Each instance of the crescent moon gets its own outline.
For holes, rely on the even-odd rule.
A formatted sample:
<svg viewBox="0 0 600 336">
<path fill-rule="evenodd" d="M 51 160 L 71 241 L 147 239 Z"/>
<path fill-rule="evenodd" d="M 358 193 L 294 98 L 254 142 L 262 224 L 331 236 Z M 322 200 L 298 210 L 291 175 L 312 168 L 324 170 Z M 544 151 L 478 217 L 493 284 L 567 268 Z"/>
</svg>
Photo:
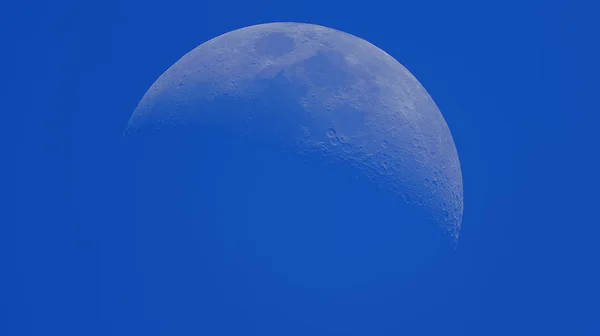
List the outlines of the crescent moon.
<svg viewBox="0 0 600 336">
<path fill-rule="evenodd" d="M 454 239 L 458 239 L 463 213 L 463 182 L 457 150 L 448 127 L 440 111 L 426 90 L 410 72 L 390 55 L 367 41 L 346 33 L 317 25 L 296 23 L 272 23 L 246 27 L 219 36 L 190 51 L 160 76 L 143 97 L 132 116 L 126 131 L 130 133 L 167 124 L 196 123 L 207 127 L 237 125 L 230 130 L 232 137 L 240 137 L 248 141 L 261 137 L 267 137 L 285 149 L 300 154 L 317 153 L 328 159 L 355 167 L 375 183 L 424 208 L 446 233 Z M 213 107 L 223 99 L 236 102 L 238 108 L 225 110 Z M 243 107 L 248 103 L 266 104 L 272 108 L 248 110 Z"/>
</svg>

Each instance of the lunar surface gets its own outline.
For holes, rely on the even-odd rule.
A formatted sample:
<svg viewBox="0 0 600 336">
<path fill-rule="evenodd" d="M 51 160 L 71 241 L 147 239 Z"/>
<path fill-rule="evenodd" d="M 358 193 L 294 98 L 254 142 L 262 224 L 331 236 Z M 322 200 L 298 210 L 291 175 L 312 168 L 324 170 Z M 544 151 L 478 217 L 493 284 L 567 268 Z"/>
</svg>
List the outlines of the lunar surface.
<svg viewBox="0 0 600 336">
<path fill-rule="evenodd" d="M 192 124 L 213 133 L 220 130 L 233 141 L 254 142 L 267 140 L 282 150 L 300 155 L 318 155 L 330 162 L 351 166 L 375 184 L 421 208 L 453 239 L 458 238 L 463 212 L 463 189 L 460 165 L 455 145 L 445 120 L 431 97 L 413 75 L 395 59 L 371 43 L 349 34 L 317 25 L 294 23 L 272 23 L 247 27 L 221 35 L 199 46 L 184 56 L 159 77 L 143 97 L 130 120 L 126 133 L 134 133 L 149 128 L 158 129 L 171 125 Z M 228 106 L 220 106 L 224 100 Z"/>
</svg>

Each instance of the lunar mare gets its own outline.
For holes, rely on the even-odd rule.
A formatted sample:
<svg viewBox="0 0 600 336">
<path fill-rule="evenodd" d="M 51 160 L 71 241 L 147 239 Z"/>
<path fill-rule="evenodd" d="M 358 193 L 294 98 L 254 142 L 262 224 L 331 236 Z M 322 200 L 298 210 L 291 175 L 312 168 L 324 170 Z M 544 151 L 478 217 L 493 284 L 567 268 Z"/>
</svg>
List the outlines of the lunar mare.
<svg viewBox="0 0 600 336">
<path fill-rule="evenodd" d="M 129 122 L 127 132 L 168 124 L 210 122 L 244 124 L 239 136 L 249 141 L 265 132 L 283 149 L 301 154 L 316 153 L 334 162 L 344 162 L 366 175 L 372 182 L 421 207 L 454 239 L 458 238 L 463 212 L 463 190 L 461 170 L 456 147 L 444 118 L 429 94 L 412 74 L 391 56 L 367 41 L 346 33 L 316 25 L 296 23 L 271 23 L 247 27 L 224 34 L 202 44 L 184 56 L 158 78 L 141 100 Z M 291 107 L 261 115 L 261 109 L 250 111 L 243 108 L 244 104 L 265 96 L 264 92 L 273 92 L 272 99 L 283 101 Z M 239 102 L 239 109 L 231 110 L 205 109 L 206 104 L 224 98 Z M 268 127 L 260 122 L 267 120 Z M 270 127 L 270 131 L 258 130 Z"/>
</svg>

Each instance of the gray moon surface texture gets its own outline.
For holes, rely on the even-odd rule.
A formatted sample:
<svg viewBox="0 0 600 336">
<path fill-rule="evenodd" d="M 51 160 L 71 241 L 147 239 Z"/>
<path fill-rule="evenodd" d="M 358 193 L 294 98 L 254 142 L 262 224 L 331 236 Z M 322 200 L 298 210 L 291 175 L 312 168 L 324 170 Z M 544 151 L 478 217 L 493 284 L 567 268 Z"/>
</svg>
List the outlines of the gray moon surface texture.
<svg viewBox="0 0 600 336">
<path fill-rule="evenodd" d="M 349 34 L 317 25 L 297 23 L 270 23 L 247 27 L 224 34 L 202 44 L 184 56 L 159 77 L 143 97 L 130 120 L 126 132 L 134 132 L 145 127 L 160 127 L 171 124 L 181 124 L 232 125 L 229 134 L 245 141 L 268 137 L 283 149 L 298 154 L 316 153 L 330 161 L 351 165 L 373 182 L 423 209 L 453 240 L 458 238 L 463 212 L 463 188 L 461 170 L 456 148 L 448 127 L 440 111 L 426 90 L 410 72 L 390 55 L 365 40 Z M 247 110 L 242 107 L 260 97 L 264 100 L 264 92 L 273 92 L 265 103 L 285 107 Z M 237 109 L 202 108 L 224 97 L 239 102 Z"/>
</svg>

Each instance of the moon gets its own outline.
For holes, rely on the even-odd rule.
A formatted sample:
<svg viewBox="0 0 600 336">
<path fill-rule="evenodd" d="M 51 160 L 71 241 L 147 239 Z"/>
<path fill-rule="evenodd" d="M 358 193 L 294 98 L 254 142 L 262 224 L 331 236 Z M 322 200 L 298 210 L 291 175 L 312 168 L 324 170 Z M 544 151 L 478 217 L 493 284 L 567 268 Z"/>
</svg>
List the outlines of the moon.
<svg viewBox="0 0 600 336">
<path fill-rule="evenodd" d="M 199 132 L 220 133 L 232 141 L 275 144 L 278 148 L 297 155 L 315 155 L 329 162 L 350 166 L 374 184 L 423 209 L 452 240 L 458 239 L 463 213 L 463 187 L 461 170 L 456 147 L 449 129 L 440 111 L 426 90 L 406 68 L 384 51 L 361 38 L 336 30 L 312 24 L 294 23 L 270 23 L 251 26 L 226 33 L 202 44 L 185 55 L 160 76 L 143 97 L 132 115 L 126 130 L 128 134 L 175 125 L 196 125 Z"/>
</svg>

